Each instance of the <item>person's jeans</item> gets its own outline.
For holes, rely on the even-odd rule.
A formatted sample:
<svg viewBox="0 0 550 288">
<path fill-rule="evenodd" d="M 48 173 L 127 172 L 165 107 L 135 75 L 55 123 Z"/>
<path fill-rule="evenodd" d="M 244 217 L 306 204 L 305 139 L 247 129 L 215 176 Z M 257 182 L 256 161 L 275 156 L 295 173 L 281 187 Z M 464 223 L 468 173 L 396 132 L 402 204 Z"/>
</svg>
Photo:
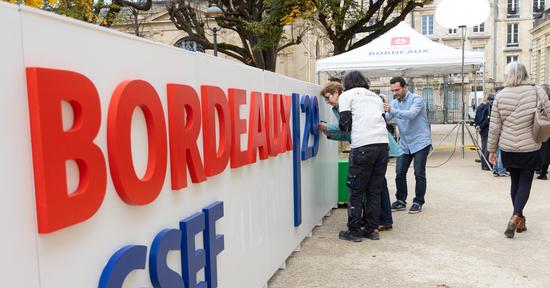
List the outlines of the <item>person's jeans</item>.
<svg viewBox="0 0 550 288">
<path fill-rule="evenodd" d="M 487 148 L 488 136 L 480 136 L 481 140 L 482 147 L 481 148 L 481 152 L 485 159 L 481 158 L 481 165 L 482 169 L 487 170 L 491 169 L 490 168 L 487 164 L 486 159 L 488 162 L 488 152 Z"/>
<path fill-rule="evenodd" d="M 408 193 L 407 188 L 407 181 L 406 176 L 411 163 L 414 159 L 414 173 L 416 182 L 415 189 L 415 197 L 413 202 L 422 205 L 425 203 L 425 196 L 427 184 L 426 175 L 426 167 L 427 159 L 431 146 L 430 144 L 424 148 L 412 154 L 403 154 L 397 158 L 396 171 L 396 198 L 406 203 Z"/>
<path fill-rule="evenodd" d="M 384 176 L 384 189 L 381 196 L 381 207 L 379 220 L 379 224 L 382 225 L 389 225 L 393 224 L 390 196 L 386 178 Z"/>
<path fill-rule="evenodd" d="M 390 197 L 386 179 L 384 176 L 384 189 L 381 195 L 381 203 L 379 221 L 379 225 L 391 225 L 394 223 L 393 222 Z M 366 209 L 366 199 L 364 199 L 363 210 L 363 225 L 367 222 L 366 217 L 367 214 Z"/>
<path fill-rule="evenodd" d="M 350 231 L 358 231 L 361 229 L 363 204 L 364 198 L 366 198 L 365 208 L 366 212 L 366 217 L 365 230 L 370 231 L 378 228 L 379 222 L 381 199 L 384 189 L 385 180 L 385 175 L 389 158 L 389 149 L 387 144 L 373 144 L 351 149 L 349 159 L 349 168 L 347 184 L 350 189 L 350 193 L 348 207 L 348 227 Z"/>
<path fill-rule="evenodd" d="M 541 176 L 546 176 L 548 173 L 549 164 L 545 164 L 541 165 L 541 167 L 539 171 Z"/>
<path fill-rule="evenodd" d="M 500 175 L 502 175 L 506 173 L 506 170 L 503 165 L 501 157 L 501 151 L 500 146 L 497 151 L 498 160 L 497 161 L 496 165 L 493 166 L 493 173 L 497 173 Z"/>
<path fill-rule="evenodd" d="M 511 198 L 514 210 L 513 209 L 513 214 L 516 215 L 523 216 L 523 210 L 529 198 L 534 174 L 534 170 L 530 170 L 515 168 L 510 169 L 511 183 Z"/>
</svg>

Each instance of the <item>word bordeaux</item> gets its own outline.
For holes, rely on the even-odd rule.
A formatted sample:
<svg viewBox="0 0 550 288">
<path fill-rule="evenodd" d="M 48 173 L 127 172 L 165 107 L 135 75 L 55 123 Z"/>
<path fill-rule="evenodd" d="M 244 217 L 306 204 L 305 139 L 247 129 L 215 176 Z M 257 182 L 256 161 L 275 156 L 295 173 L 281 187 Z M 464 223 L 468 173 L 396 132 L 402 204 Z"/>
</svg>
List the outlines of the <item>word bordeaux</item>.
<svg viewBox="0 0 550 288">
<path fill-rule="evenodd" d="M 368 55 L 370 56 L 375 55 L 388 55 L 407 54 L 414 54 L 429 53 L 429 49 L 406 49 L 402 50 L 397 50 L 377 51 L 369 51 Z"/>
<path fill-rule="evenodd" d="M 106 156 L 115 188 L 122 201 L 132 205 L 146 205 L 155 200 L 161 191 L 166 176 L 168 147 L 170 151 L 171 186 L 174 191 L 187 187 L 187 171 L 193 183 L 201 182 L 224 171 L 228 163 L 232 169 L 254 163 L 259 152 L 260 161 L 294 149 L 290 126 L 292 101 L 290 96 L 250 91 L 250 105 L 248 122 L 240 117 L 240 106 L 246 104 L 247 90 L 230 88 L 226 94 L 220 87 L 205 85 L 200 86 L 200 102 L 198 92 L 186 84 L 167 83 L 167 126 L 165 122 L 165 114 L 159 96 L 151 84 L 142 80 L 129 80 L 121 82 L 114 91 L 107 111 L 107 151 L 103 151 L 94 142 L 101 125 L 101 112 L 100 99 L 94 83 L 85 76 L 76 72 L 33 67 L 27 69 L 30 120 L 39 233 L 49 233 L 85 221 L 94 215 L 102 204 L 106 191 Z M 133 165 L 131 143 L 131 128 L 133 112 L 138 108 L 142 110 L 146 121 L 148 140 L 148 157 L 145 175 L 141 179 L 137 176 Z M 66 160 L 74 160 L 78 166 L 80 179 L 78 189 L 69 196 L 65 166 Z M 61 105 L 63 101 L 70 103 L 74 114 L 74 125 L 64 132 Z M 241 150 L 240 135 L 248 133 L 247 150 Z M 203 159 L 201 159 L 197 142 L 202 127 Z M 219 140 L 216 135 L 216 121 L 219 128 Z"/>
</svg>

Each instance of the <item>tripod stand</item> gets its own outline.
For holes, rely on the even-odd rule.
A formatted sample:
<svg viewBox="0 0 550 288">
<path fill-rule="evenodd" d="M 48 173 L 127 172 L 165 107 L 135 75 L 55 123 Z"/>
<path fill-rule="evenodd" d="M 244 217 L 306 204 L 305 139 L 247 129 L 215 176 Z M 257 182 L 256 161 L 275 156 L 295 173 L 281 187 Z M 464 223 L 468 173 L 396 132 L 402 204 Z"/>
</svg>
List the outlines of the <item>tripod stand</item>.
<svg viewBox="0 0 550 288">
<path fill-rule="evenodd" d="M 481 146 L 474 135 L 470 129 L 469 124 L 464 121 L 460 121 L 454 125 L 452 129 L 442 138 L 440 142 L 437 146 L 440 146 L 449 136 L 453 134 L 453 130 L 454 132 L 457 128 L 455 142 L 453 147 L 453 151 L 449 158 L 443 163 L 432 168 L 438 167 L 443 165 L 452 158 L 457 147 L 456 144 L 460 132 L 466 130 L 468 133 L 476 151 L 481 160 L 484 161 L 487 167 L 492 167 L 488 160 L 482 152 Z M 464 157 L 464 151 L 465 147 L 464 140 L 464 134 L 462 134 L 462 145 L 461 147 L 463 151 L 463 159 Z"/>
</svg>

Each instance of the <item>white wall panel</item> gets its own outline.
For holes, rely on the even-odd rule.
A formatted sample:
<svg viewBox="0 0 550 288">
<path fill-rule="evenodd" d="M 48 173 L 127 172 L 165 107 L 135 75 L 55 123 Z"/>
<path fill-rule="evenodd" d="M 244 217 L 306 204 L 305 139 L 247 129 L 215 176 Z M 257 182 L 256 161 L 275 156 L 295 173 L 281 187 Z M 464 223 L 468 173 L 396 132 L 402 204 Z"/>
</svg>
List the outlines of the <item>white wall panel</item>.
<svg viewBox="0 0 550 288">
<path fill-rule="evenodd" d="M 0 204 L 3 228 L 7 226 L 8 236 L 0 239 L 5 257 L 0 263 L 3 271 L 13 271 L 8 277 L 8 287 L 96 287 L 103 268 L 114 252 L 128 244 L 150 245 L 156 234 L 164 228 L 178 228 L 179 221 L 215 201 L 224 201 L 224 217 L 217 221 L 217 233 L 225 235 L 225 249 L 218 257 L 218 273 L 219 287 L 262 287 L 284 260 L 337 201 L 337 144 L 322 137 L 318 157 L 302 162 L 302 225 L 296 229 L 293 225 L 293 196 L 292 151 L 281 154 L 237 169 L 226 168 L 221 174 L 209 178 L 206 182 L 195 184 L 188 179 L 189 187 L 176 191 L 171 190 L 170 161 L 162 191 L 156 200 L 145 206 L 126 205 L 118 195 L 107 166 L 107 190 L 105 198 L 98 212 L 86 221 L 48 234 L 38 234 L 34 198 L 33 177 L 25 76 L 25 67 L 43 67 L 78 72 L 89 78 L 98 90 L 101 104 L 102 124 L 95 142 L 102 150 L 108 167 L 107 148 L 107 113 L 112 93 L 121 81 L 137 79 L 145 80 L 153 86 L 161 99 L 168 128 L 166 83 L 177 83 L 189 85 L 195 88 L 200 98 L 200 85 L 220 86 L 226 93 L 228 88 L 247 89 L 247 104 L 242 106 L 241 116 L 248 121 L 250 91 L 268 92 L 290 95 L 294 92 L 318 96 L 320 87 L 218 58 L 166 46 L 29 8 L 18 11 L 16 6 L 0 3 L 0 36 L 8 40 L 1 55 L 0 81 L 6 105 L 0 106 L 1 127 L 9 141 L 1 141 L 1 176 L 8 198 Z M 147 131 L 143 116 L 138 113 L 132 124 L 132 150 L 136 171 L 144 171 L 147 163 Z M 124 287 L 151 287 L 147 271 L 135 271 L 126 279 Z M 321 119 L 332 117 L 326 105 L 319 100 Z M 168 261 L 171 267 L 181 266 L 179 257 L 171 255 Z M 69 175 L 68 183 L 78 183 L 77 174 L 72 171 Z M 242 150 L 247 149 L 247 136 L 242 136 Z M 26 275 L 24 285 L 19 285 L 20 275 Z M 202 152 L 202 134 L 197 143 Z M 15 242 L 23 249 L 12 249 Z M 301 114 L 302 133 L 305 117 Z"/>
<path fill-rule="evenodd" d="M 26 89 L 25 74 L 23 62 L 23 49 L 21 37 L 20 14 L 16 5 L 11 5 L 0 1 L 0 37 L 2 44 L 0 59 L 0 98 L 2 102 L 0 106 L 0 129 L 2 136 L 0 142 L 0 177 L 2 200 L 0 204 L 0 225 L 2 232 L 0 239 L 0 254 L 3 258 L 0 262 L 0 269 L 2 277 L 2 283 L 11 285 L 1 285 L 8 287 L 39 287 L 36 239 L 37 233 L 35 215 L 34 190 L 32 178 L 32 170 L 31 149 L 29 133 L 28 106 L 25 95 Z"/>
</svg>

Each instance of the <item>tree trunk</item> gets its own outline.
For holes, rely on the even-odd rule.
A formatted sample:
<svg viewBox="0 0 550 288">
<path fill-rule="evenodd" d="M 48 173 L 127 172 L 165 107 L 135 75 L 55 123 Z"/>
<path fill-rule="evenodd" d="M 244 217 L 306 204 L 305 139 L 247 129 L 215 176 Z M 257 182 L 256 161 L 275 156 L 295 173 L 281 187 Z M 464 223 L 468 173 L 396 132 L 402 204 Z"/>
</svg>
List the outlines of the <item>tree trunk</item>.
<svg viewBox="0 0 550 288">
<path fill-rule="evenodd" d="M 341 38 L 333 41 L 334 49 L 333 56 L 338 55 L 343 53 L 347 51 L 346 49 L 348 41 L 348 39 L 343 39 Z"/>
</svg>

